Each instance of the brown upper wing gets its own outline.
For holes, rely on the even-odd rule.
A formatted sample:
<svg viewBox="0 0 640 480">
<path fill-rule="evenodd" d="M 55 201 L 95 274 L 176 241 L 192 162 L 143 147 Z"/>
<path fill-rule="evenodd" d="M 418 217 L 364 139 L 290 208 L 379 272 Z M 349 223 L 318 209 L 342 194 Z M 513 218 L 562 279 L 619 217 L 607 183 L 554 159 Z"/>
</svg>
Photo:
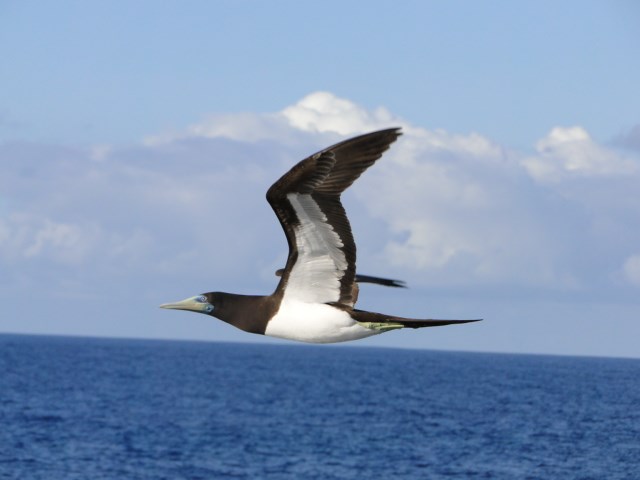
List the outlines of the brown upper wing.
<svg viewBox="0 0 640 480">
<path fill-rule="evenodd" d="M 348 219 L 340 200 L 341 193 L 347 188 L 388 149 L 401 133 L 399 128 L 392 128 L 363 135 L 346 140 L 325 149 L 301 161 L 275 183 L 267 192 L 267 199 L 281 222 L 289 245 L 289 256 L 277 291 L 291 297 L 305 302 L 336 303 L 353 306 L 352 290 L 355 274 L 356 248 Z"/>
</svg>

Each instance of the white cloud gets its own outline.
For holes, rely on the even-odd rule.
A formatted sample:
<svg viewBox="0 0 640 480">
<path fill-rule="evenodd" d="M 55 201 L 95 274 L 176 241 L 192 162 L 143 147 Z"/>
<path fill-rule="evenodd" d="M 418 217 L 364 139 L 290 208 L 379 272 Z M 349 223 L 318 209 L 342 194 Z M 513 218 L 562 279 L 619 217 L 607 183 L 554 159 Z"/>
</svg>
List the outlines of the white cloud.
<svg viewBox="0 0 640 480">
<path fill-rule="evenodd" d="M 215 283 L 214 276 L 246 282 L 253 272 L 269 271 L 283 262 L 287 246 L 274 215 L 263 198 L 268 187 L 294 163 L 315 150 L 353 134 L 393 126 L 402 126 L 404 134 L 383 159 L 357 182 L 347 196 L 359 200 L 351 216 L 358 224 L 359 261 L 376 267 L 372 274 L 384 275 L 391 272 L 417 285 L 514 285 L 553 288 L 607 288 L 607 281 L 620 272 L 620 255 L 630 258 L 624 268 L 629 282 L 635 282 L 635 257 L 640 239 L 637 217 L 640 212 L 636 189 L 639 175 L 636 158 L 595 142 L 582 127 L 556 128 L 537 143 L 534 156 L 511 150 L 478 133 L 461 134 L 412 126 L 382 108 L 371 110 L 325 92 L 315 92 L 279 112 L 214 115 L 179 132 L 161 135 L 137 147 L 98 146 L 88 150 L 37 146 L 2 146 L 0 185 L 4 200 L 0 207 L 0 262 L 17 275 L 22 265 L 54 264 L 96 278 L 128 274 L 131 284 L 153 281 L 152 275 L 195 276 Z"/>
<path fill-rule="evenodd" d="M 623 267 L 623 271 L 627 280 L 633 285 L 640 287 L 640 254 L 635 254 L 628 257 L 624 263 Z"/>
<path fill-rule="evenodd" d="M 516 158 L 512 158 L 501 148 L 479 134 L 459 135 L 413 129 L 394 149 L 388 160 L 373 168 L 362 181 L 365 188 L 358 190 L 358 197 L 368 205 L 370 214 L 387 222 L 395 236 L 384 249 L 388 263 L 406 270 L 415 271 L 420 283 L 435 285 L 486 282 L 516 282 L 521 284 L 569 287 L 576 282 L 557 258 L 559 253 L 554 241 L 543 228 L 552 228 L 554 221 L 545 221 L 534 200 L 536 193 Z"/>
<path fill-rule="evenodd" d="M 41 218 L 28 214 L 12 214 L 6 219 L 0 219 L 0 250 L 5 261 L 13 263 L 22 259 L 32 261 L 42 258 L 65 264 L 77 264 L 83 261 L 91 251 L 99 234 L 96 229 L 96 225 L 88 225 L 82 226 L 74 224 L 57 222 L 47 218 Z"/>
<path fill-rule="evenodd" d="M 18 265 L 22 263 L 36 264 L 43 262 L 76 267 L 88 262 L 95 266 L 96 259 L 102 258 L 108 262 L 130 262 L 142 256 L 144 251 L 152 246 L 153 242 L 148 232 L 138 228 L 131 232 L 115 231 L 107 232 L 101 224 L 99 218 L 94 220 L 86 219 L 79 223 L 59 221 L 31 214 L 13 214 L 4 219 L 0 219 L 0 260 L 9 265 Z"/>
<path fill-rule="evenodd" d="M 200 122 L 189 126 L 184 132 L 171 132 L 147 137 L 143 142 L 149 146 L 166 144 L 178 140 L 193 138 L 226 138 L 243 142 L 255 142 L 263 140 L 291 143 L 299 143 L 300 138 L 306 139 L 302 132 L 309 134 L 328 133 L 343 135 L 352 135 L 389 127 L 407 125 L 402 119 L 393 115 L 381 106 L 372 112 L 346 99 L 340 98 L 328 92 L 313 92 L 294 104 L 279 112 L 258 114 L 254 113 L 237 113 L 212 115 Z"/>
<path fill-rule="evenodd" d="M 328 132 L 337 133 L 341 135 L 352 135 L 369 131 L 406 123 L 394 116 L 382 106 L 373 111 L 369 111 L 346 99 L 339 98 L 328 92 L 315 92 L 305 97 L 294 105 L 284 109 L 281 113 L 291 126 L 302 131 L 323 133 Z"/>
<path fill-rule="evenodd" d="M 552 182 L 575 176 L 586 176 L 621 175 L 638 173 L 638 164 L 636 160 L 621 153 L 597 144 L 582 127 L 556 127 L 545 137 L 536 144 L 537 155 L 523 159 L 523 164 L 535 180 Z"/>
<path fill-rule="evenodd" d="M 76 262 L 81 261 L 85 254 L 88 246 L 87 238 L 82 229 L 75 225 L 53 222 L 47 219 L 39 229 L 34 233 L 32 241 L 25 247 L 24 254 L 27 258 L 42 255 L 46 249 L 53 251 L 53 256 L 64 261 Z"/>
<path fill-rule="evenodd" d="M 184 132 L 176 132 L 150 136 L 145 139 L 144 143 L 149 146 L 166 144 L 177 140 L 193 138 L 226 138 L 243 142 L 254 142 L 262 140 L 271 140 L 287 136 L 288 125 L 281 114 L 232 113 L 211 115 L 199 123 L 190 125 Z"/>
</svg>

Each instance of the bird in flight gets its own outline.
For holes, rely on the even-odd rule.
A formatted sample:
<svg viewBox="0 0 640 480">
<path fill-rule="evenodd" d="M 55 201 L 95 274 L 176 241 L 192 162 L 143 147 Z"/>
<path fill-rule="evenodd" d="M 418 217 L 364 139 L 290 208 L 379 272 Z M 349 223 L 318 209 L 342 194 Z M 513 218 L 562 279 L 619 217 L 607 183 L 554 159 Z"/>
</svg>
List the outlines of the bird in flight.
<svg viewBox="0 0 640 480">
<path fill-rule="evenodd" d="M 373 165 L 401 134 L 400 128 L 391 128 L 362 135 L 343 141 L 314 154 L 298 163 L 269 188 L 266 197 L 281 223 L 289 246 L 289 252 L 285 268 L 275 273 L 281 278 L 273 294 L 263 296 L 213 292 L 197 295 L 176 303 L 162 304 L 161 308 L 187 310 L 210 315 L 247 332 L 309 343 L 333 343 L 360 339 L 397 329 L 430 327 L 473 322 L 478 320 L 415 319 L 360 310 L 355 308 L 358 292 L 358 281 L 398 287 L 404 286 L 403 282 L 356 274 L 356 247 L 348 219 L 340 200 L 341 194 L 368 168 Z"/>
</svg>

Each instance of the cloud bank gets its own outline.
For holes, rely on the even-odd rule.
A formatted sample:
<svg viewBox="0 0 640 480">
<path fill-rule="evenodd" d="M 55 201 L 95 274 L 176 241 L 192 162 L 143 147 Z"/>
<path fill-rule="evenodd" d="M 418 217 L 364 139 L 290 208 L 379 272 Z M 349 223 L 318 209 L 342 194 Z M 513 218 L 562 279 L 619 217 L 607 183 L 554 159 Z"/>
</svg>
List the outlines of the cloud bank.
<svg viewBox="0 0 640 480">
<path fill-rule="evenodd" d="M 259 289 L 275 285 L 273 271 L 284 263 L 287 243 L 264 197 L 267 188 L 297 160 L 345 137 L 392 126 L 403 126 L 405 135 L 344 197 L 353 220 L 362 272 L 383 275 L 393 274 L 423 287 L 529 288 L 602 294 L 640 287 L 640 202 L 637 190 L 640 179 L 640 149 L 631 141 L 598 144 L 582 126 L 556 126 L 529 151 L 515 151 L 478 133 L 457 133 L 417 127 L 383 108 L 368 109 L 327 92 L 315 92 L 278 112 L 266 114 L 247 113 L 215 114 L 180 131 L 155 133 L 136 145 L 83 148 L 17 143 L 0 144 L 0 265 L 3 283 L 8 289 L 93 294 L 113 288 L 150 292 L 181 278 L 197 291 L 215 288 L 219 284 Z"/>
</svg>

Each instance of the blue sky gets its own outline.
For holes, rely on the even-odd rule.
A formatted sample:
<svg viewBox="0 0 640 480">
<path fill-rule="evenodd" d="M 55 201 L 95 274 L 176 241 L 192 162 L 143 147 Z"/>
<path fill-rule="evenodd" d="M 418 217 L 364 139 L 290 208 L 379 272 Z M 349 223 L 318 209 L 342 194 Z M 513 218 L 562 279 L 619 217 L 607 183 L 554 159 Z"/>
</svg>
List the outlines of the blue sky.
<svg viewBox="0 0 640 480">
<path fill-rule="evenodd" d="M 142 135 L 169 128 L 179 128 L 210 112 L 274 112 L 313 91 L 326 90 L 370 108 L 381 105 L 417 124 L 461 132 L 479 131 L 503 143 L 526 148 L 555 125 L 581 124 L 600 140 L 606 140 L 635 125 L 640 101 L 635 94 L 640 67 L 633 52 L 640 41 L 640 7 L 633 1 L 518 2 L 502 1 L 475 2 L 459 1 L 369 2 L 364 9 L 361 2 L 258 2 L 242 1 L 164 2 L 148 1 L 42 2 L 6 0 L 0 4 L 0 50 L 3 60 L 2 137 L 72 142 L 136 142 Z"/>
<path fill-rule="evenodd" d="M 346 136 L 388 126 L 403 125 L 406 134 L 385 159 L 363 177 L 344 199 L 352 219 L 362 273 L 406 279 L 412 288 L 405 291 L 365 288 L 359 307 L 411 316 L 484 316 L 483 324 L 408 332 L 393 332 L 359 344 L 494 351 L 640 356 L 636 340 L 640 331 L 640 204 L 637 193 L 640 182 L 640 63 L 636 59 L 640 36 L 640 8 L 636 2 L 368 2 L 255 2 L 51 2 L 5 1 L 0 3 L 0 331 L 245 341 L 264 341 L 201 317 L 157 310 L 155 305 L 212 289 L 267 294 L 276 285 L 271 273 L 284 262 L 286 242 L 263 196 L 269 185 L 298 159 Z"/>
</svg>

